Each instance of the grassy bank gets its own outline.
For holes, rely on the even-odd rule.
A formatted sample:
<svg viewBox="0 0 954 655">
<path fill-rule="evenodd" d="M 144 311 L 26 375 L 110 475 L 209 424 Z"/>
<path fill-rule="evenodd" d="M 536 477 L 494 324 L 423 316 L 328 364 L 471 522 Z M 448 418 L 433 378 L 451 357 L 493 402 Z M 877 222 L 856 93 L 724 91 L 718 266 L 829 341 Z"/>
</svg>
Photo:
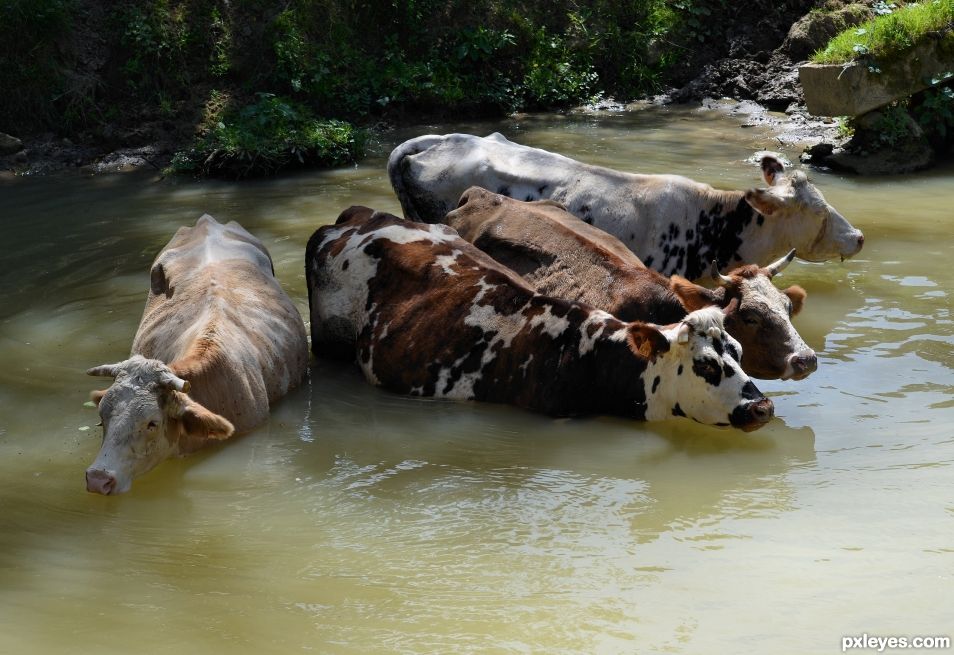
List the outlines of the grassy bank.
<svg viewBox="0 0 954 655">
<path fill-rule="evenodd" d="M 813 55 L 812 61 L 819 63 L 843 63 L 862 58 L 878 61 L 895 57 L 927 38 L 938 37 L 949 40 L 954 53 L 954 0 L 927 0 L 922 3 L 904 6 L 893 11 L 882 3 L 884 13 L 858 26 L 848 29 L 832 39 L 826 47 Z"/>
</svg>

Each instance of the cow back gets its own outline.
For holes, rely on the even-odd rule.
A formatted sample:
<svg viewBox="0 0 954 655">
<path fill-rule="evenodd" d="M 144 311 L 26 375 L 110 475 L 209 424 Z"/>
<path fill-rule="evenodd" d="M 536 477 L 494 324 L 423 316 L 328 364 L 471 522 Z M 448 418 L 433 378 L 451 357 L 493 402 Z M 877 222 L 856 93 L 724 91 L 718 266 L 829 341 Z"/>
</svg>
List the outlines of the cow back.
<svg viewBox="0 0 954 655">
<path fill-rule="evenodd" d="M 132 353 L 163 361 L 193 386 L 190 395 L 203 405 L 233 422 L 237 431 L 247 430 L 266 419 L 269 406 L 300 381 L 307 366 L 307 340 L 301 316 L 274 276 L 271 259 L 263 244 L 235 222 L 222 225 L 206 214 L 192 227 L 181 228 L 157 257 L 150 272 L 150 289 L 140 325 L 133 343 Z"/>
</svg>

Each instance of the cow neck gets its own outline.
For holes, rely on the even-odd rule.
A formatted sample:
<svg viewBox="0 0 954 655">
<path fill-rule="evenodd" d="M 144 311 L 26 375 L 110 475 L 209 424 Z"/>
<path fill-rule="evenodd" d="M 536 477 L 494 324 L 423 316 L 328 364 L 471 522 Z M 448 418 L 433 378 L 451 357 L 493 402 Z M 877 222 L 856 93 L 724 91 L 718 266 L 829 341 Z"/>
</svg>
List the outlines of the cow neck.
<svg viewBox="0 0 954 655">
<path fill-rule="evenodd" d="M 740 250 L 745 240 L 743 236 L 752 229 L 752 225 L 761 226 L 765 219 L 745 199 L 745 192 L 735 190 L 720 190 L 712 189 L 708 194 L 699 214 L 698 228 L 694 236 L 694 248 L 690 246 L 690 251 L 696 256 L 687 258 L 684 276 L 691 280 L 700 278 L 709 268 L 714 259 L 717 263 L 721 271 L 744 262 Z"/>
<path fill-rule="evenodd" d="M 571 309 L 565 315 L 570 325 L 554 339 L 541 330 L 523 331 L 532 339 L 521 344 L 533 357 L 526 366 L 526 377 L 514 376 L 519 384 L 516 396 L 524 401 L 519 403 L 554 414 L 566 415 L 581 414 L 612 414 L 642 419 L 645 414 L 645 394 L 642 377 L 648 361 L 636 355 L 629 349 L 624 332 L 626 324 L 608 314 L 577 303 L 569 303 Z M 534 398 L 524 397 L 528 391 L 538 397 Z M 506 357 L 497 360 L 506 367 Z"/>
</svg>

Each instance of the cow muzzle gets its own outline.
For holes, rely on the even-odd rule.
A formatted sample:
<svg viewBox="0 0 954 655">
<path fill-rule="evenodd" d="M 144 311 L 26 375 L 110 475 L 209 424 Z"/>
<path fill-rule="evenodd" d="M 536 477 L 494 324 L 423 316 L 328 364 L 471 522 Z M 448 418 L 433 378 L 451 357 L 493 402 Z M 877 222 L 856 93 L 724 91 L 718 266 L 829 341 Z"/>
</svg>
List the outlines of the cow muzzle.
<svg viewBox="0 0 954 655">
<path fill-rule="evenodd" d="M 730 415 L 730 424 L 735 427 L 747 432 L 755 430 L 761 427 L 772 419 L 774 415 L 774 404 L 770 399 L 763 397 L 746 404 L 737 406 Z"/>
<path fill-rule="evenodd" d="M 800 380 L 805 378 L 817 369 L 817 357 L 815 351 L 808 349 L 789 356 L 786 361 L 786 369 L 781 379 L 787 379 Z"/>
<path fill-rule="evenodd" d="M 859 230 L 855 230 L 847 240 L 848 247 L 840 253 L 842 261 L 855 255 L 862 250 L 865 240 L 863 233 Z"/>
<path fill-rule="evenodd" d="M 118 487 L 117 478 L 113 472 L 103 469 L 89 468 L 86 472 L 86 484 L 88 492 L 106 495 L 110 495 L 122 492 Z"/>
</svg>

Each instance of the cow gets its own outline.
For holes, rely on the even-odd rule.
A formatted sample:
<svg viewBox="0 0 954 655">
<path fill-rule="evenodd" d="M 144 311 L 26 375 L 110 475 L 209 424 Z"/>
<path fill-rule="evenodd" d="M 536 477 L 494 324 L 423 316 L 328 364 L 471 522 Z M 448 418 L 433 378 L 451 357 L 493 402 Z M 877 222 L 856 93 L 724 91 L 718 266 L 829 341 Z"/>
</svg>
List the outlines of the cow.
<svg viewBox="0 0 954 655">
<path fill-rule="evenodd" d="M 473 186 L 462 195 L 457 208 L 447 214 L 443 222 L 455 229 L 460 236 L 515 272 L 542 294 L 588 303 L 625 321 L 644 321 L 665 324 L 681 321 L 689 311 L 715 304 L 725 309 L 725 330 L 740 342 L 744 355 L 741 365 L 748 375 L 759 378 L 802 379 L 816 369 L 818 360 L 791 323 L 791 316 L 800 312 L 807 293 L 797 285 L 781 291 L 770 282 L 794 258 L 794 251 L 763 268 L 753 264 L 739 267 L 726 276 L 713 269 L 711 276 L 719 286 L 712 291 L 677 275 L 670 278 L 648 268 L 616 238 L 575 218 L 553 200 L 523 202 Z"/>
<path fill-rule="evenodd" d="M 819 263 L 836 257 L 844 259 L 859 253 L 864 242 L 863 234 L 838 213 L 801 171 L 788 174 L 776 155 L 764 154 L 759 165 L 768 188 L 722 191 L 682 176 L 632 174 L 582 163 L 561 155 L 511 142 L 497 132 L 485 138 L 464 134 L 424 135 L 399 144 L 389 156 L 388 173 L 406 218 L 430 223 L 440 222 L 467 188 L 475 185 L 524 201 L 551 199 L 563 204 L 571 214 L 619 239 L 649 267 L 667 275 L 677 274 L 694 280 L 704 275 L 715 260 L 721 273 L 738 266 L 775 260 L 794 248 L 802 259 Z"/>
<path fill-rule="evenodd" d="M 91 368 L 86 374 L 114 378 L 109 388 L 92 392 L 103 426 L 103 445 L 86 474 L 87 491 L 107 495 L 128 492 L 134 478 L 151 470 L 166 458 L 184 455 L 251 429 L 268 419 L 269 407 L 301 381 L 308 363 L 307 334 L 300 314 L 275 278 L 271 258 L 263 244 L 234 221 L 223 225 L 209 215 L 203 215 L 193 227 L 181 227 L 157 256 L 150 270 L 150 285 L 146 305 L 127 360 Z"/>
<path fill-rule="evenodd" d="M 741 369 L 739 344 L 724 332 L 722 311 L 714 307 L 702 309 L 669 326 L 623 321 L 585 304 L 541 295 L 518 276 L 463 239 L 449 226 L 413 222 L 357 205 L 342 212 L 335 225 L 320 227 L 309 240 L 306 252 L 306 275 L 310 304 L 312 348 L 315 355 L 355 360 L 370 383 L 401 394 L 506 403 L 556 416 L 610 414 L 649 421 L 684 415 L 702 423 L 756 430 L 771 419 L 775 408 Z"/>
</svg>

